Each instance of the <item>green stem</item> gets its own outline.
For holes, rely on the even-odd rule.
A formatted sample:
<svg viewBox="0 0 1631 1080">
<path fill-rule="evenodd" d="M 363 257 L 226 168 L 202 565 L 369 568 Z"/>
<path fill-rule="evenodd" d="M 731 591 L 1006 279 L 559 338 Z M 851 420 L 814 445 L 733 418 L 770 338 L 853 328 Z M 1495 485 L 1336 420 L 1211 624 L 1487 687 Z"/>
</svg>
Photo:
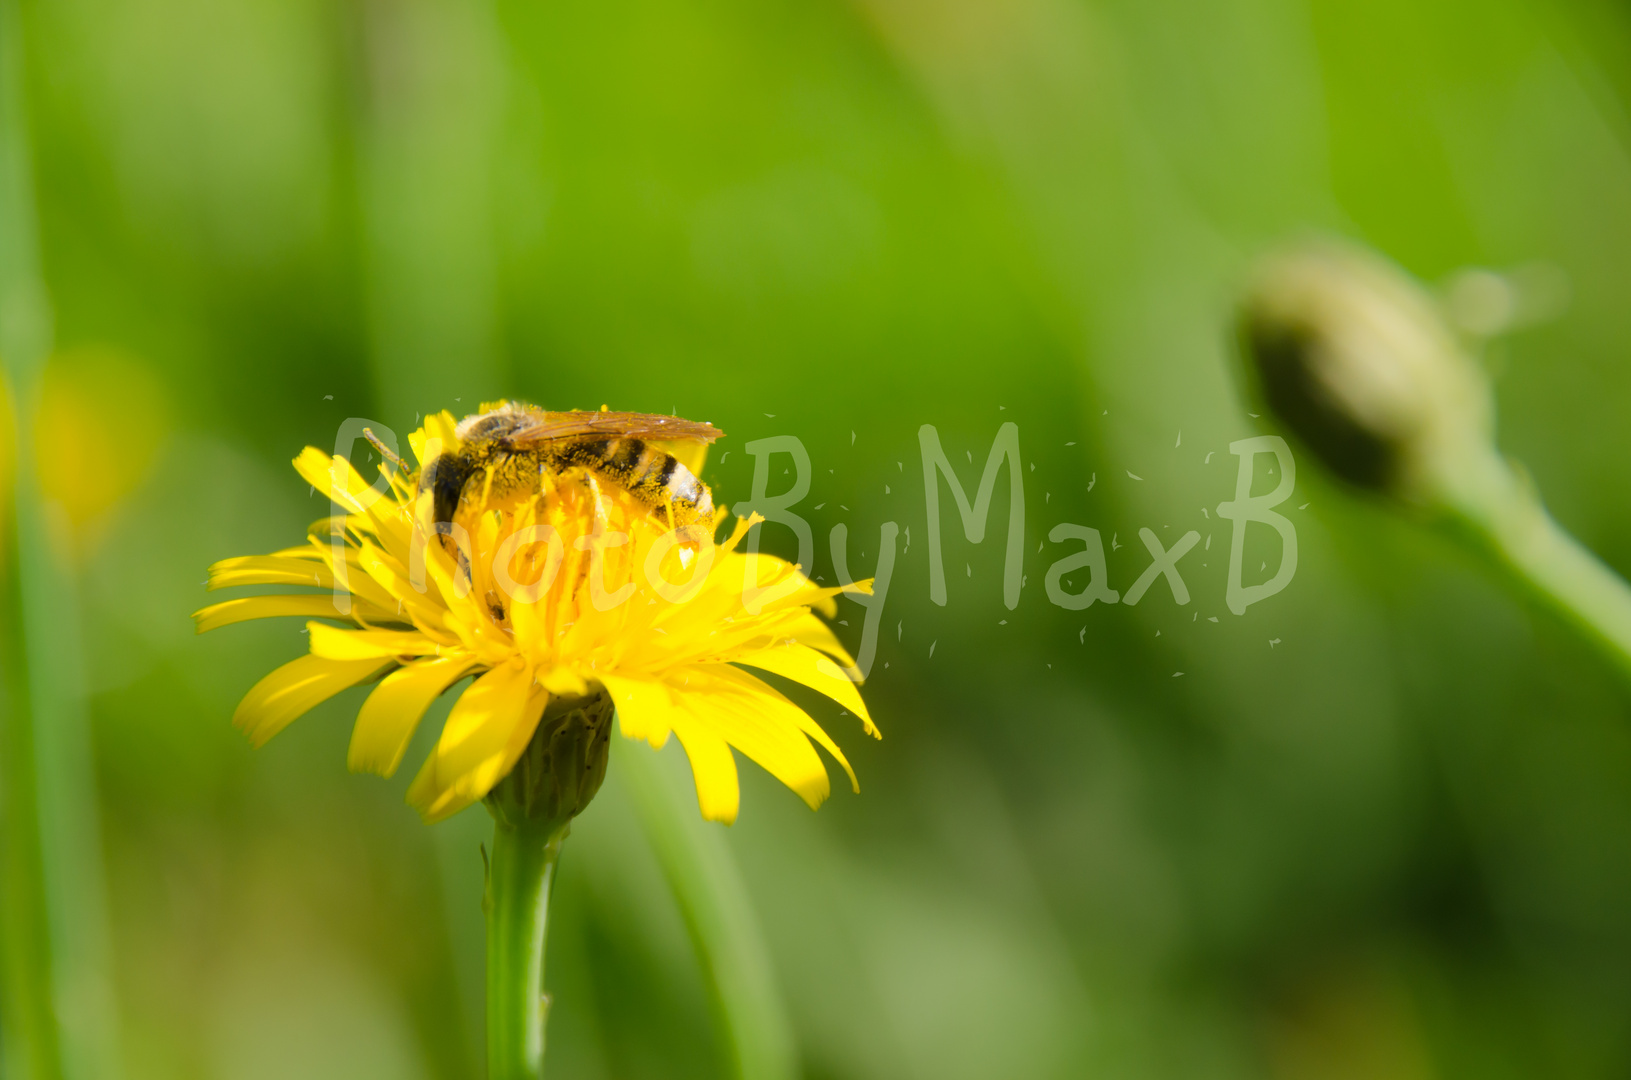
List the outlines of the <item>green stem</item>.
<svg viewBox="0 0 1631 1080">
<path fill-rule="evenodd" d="M 548 1000 L 543 989 L 544 953 L 549 895 L 561 847 L 569 830 L 564 822 L 523 820 L 513 825 L 497 818 L 486 893 L 488 1080 L 538 1080 L 542 1077 Z"/>
<path fill-rule="evenodd" d="M 495 821 L 494 846 L 486 880 L 488 1080 L 540 1080 L 543 1074 L 544 1034 L 548 1003 L 543 987 L 547 910 L 554 871 L 573 817 L 586 807 L 603 782 L 612 711 L 611 699 L 602 693 L 589 698 L 554 698 L 513 769 L 483 800 Z"/>
<path fill-rule="evenodd" d="M 1625 674 L 1631 677 L 1631 586 L 1550 517 L 1532 487 L 1503 460 L 1493 454 L 1469 471 L 1478 481 L 1464 486 L 1451 501 L 1461 526 L 1471 532 L 1489 556 L 1529 594 L 1573 625 Z"/>
</svg>

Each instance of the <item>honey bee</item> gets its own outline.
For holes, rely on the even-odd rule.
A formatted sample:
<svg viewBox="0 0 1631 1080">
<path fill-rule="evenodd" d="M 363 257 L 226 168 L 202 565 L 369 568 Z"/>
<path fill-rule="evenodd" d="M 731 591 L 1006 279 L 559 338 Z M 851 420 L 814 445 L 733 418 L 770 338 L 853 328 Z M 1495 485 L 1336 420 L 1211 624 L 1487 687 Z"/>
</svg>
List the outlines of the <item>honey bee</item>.
<svg viewBox="0 0 1631 1080">
<path fill-rule="evenodd" d="M 542 474 L 578 469 L 595 479 L 617 485 L 674 527 L 711 526 L 714 509 L 711 492 L 684 463 L 656 443 L 705 446 L 724 434 L 710 424 L 659 415 L 604 411 L 549 411 L 519 403 L 505 403 L 482 413 L 465 417 L 455 430 L 463 445 L 455 452 L 442 454 L 424 467 L 418 480 L 417 494 L 429 493 L 433 523 L 451 522 L 468 489 L 478 478 L 487 496 L 522 489 L 535 490 Z"/>
</svg>

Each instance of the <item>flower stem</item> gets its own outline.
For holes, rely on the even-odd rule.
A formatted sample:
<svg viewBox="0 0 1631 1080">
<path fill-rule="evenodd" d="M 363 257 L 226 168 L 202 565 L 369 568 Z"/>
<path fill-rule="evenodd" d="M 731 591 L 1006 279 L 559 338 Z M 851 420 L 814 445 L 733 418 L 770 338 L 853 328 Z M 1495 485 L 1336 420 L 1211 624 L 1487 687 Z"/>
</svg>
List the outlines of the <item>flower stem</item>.
<svg viewBox="0 0 1631 1080">
<path fill-rule="evenodd" d="M 559 852 L 569 830 L 566 823 L 529 820 L 510 823 L 497 819 L 486 891 L 488 1080 L 539 1080 L 543 1075 L 545 1025 L 549 1001 L 543 990 L 544 954 L 549 896 Z"/>
<path fill-rule="evenodd" d="M 584 698 L 560 698 L 551 700 L 520 759 L 483 800 L 495 821 L 494 845 L 486 879 L 488 1080 L 538 1080 L 543 1076 L 544 1032 L 548 1001 L 543 989 L 544 955 L 548 902 L 555 868 L 572 819 L 592 801 L 605 775 L 612 706 L 609 696 L 599 694 Z"/>
<path fill-rule="evenodd" d="M 1626 675 L 1631 677 L 1631 586 L 1555 522 L 1521 474 L 1492 453 L 1480 468 L 1466 470 L 1478 481 L 1458 486 L 1449 500 L 1462 526 L 1470 531 L 1487 554 L 1533 597 L 1554 610 L 1577 629 Z"/>
</svg>

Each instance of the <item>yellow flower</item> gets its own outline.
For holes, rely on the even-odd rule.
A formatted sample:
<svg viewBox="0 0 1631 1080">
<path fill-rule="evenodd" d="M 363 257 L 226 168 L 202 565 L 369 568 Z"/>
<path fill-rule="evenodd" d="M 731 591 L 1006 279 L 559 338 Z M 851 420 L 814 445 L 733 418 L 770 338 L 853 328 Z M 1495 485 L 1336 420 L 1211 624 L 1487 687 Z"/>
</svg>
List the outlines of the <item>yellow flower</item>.
<svg viewBox="0 0 1631 1080">
<path fill-rule="evenodd" d="M 33 434 L 41 496 L 61 507 L 66 534 L 59 537 L 81 556 L 96 543 L 105 527 L 108 511 L 139 486 L 159 456 L 168 432 L 168 402 L 153 372 L 139 360 L 109 347 L 85 347 L 54 354 L 43 370 Z"/>
<path fill-rule="evenodd" d="M 849 671 L 854 661 L 815 611 L 832 616 L 837 588 L 816 587 L 792 563 L 736 549 L 754 519 L 740 520 L 723 544 L 712 538 L 723 512 L 699 527 L 671 529 L 669 520 L 616 485 L 579 469 L 541 470 L 534 488 L 500 493 L 472 478 L 449 537 L 426 539 L 430 494 L 415 502 L 416 475 L 382 464 L 389 487 L 380 495 L 343 459 L 309 447 L 293 462 L 300 475 L 347 512 L 312 526 L 307 543 L 269 555 L 227 559 L 210 567 L 209 588 L 252 585 L 311 586 L 327 592 L 250 596 L 208 606 L 194 615 L 199 632 L 253 618 L 296 615 L 333 621 L 308 623 L 311 652 L 273 671 L 248 692 L 233 719 L 257 747 L 315 705 L 351 686 L 378 680 L 357 716 L 349 751 L 351 769 L 392 775 L 421 718 L 435 698 L 467 676 L 476 676 L 454 704 L 435 748 L 408 789 L 408 799 L 428 821 L 440 820 L 485 797 L 522 757 L 550 701 L 610 695 L 622 734 L 659 748 L 675 733 L 689 757 L 703 816 L 732 823 L 740 803 L 733 746 L 816 807 L 830 794 L 829 777 L 810 740 L 824 747 L 856 781 L 841 751 L 811 717 L 747 668 L 781 676 L 827 695 L 876 731 Z M 452 415 L 443 411 L 410 437 L 419 464 L 461 445 Z"/>
</svg>

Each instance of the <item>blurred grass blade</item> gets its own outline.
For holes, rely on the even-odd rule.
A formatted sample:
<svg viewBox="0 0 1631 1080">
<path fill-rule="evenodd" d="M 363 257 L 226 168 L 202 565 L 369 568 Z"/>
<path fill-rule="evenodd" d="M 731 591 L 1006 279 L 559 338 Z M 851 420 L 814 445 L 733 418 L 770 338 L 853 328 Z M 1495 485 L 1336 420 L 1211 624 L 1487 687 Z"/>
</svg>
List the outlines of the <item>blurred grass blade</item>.
<svg viewBox="0 0 1631 1080">
<path fill-rule="evenodd" d="M 56 1029 L 50 1006 L 50 963 L 32 761 L 34 753 L 22 675 L 25 664 L 20 631 L 19 571 L 11 507 L 11 475 L 16 466 L 18 440 L 8 393 L 6 418 L 4 534 L 4 568 L 0 583 L 5 606 L 0 622 L 4 684 L 0 707 L 0 900 L 0 961 L 5 965 L 0 989 L 0 1076 L 15 1080 L 60 1076 Z M 21 132 L 22 106 L 18 15 L 13 0 L 0 0 L 0 358 L 10 363 L 30 363 L 40 346 L 29 340 L 28 311 L 37 283 L 32 272 L 34 239 L 26 148 Z"/>
<path fill-rule="evenodd" d="M 411 430 L 424 413 L 476 405 L 483 393 L 496 396 L 499 340 L 491 174 L 501 124 L 506 59 L 491 3 L 446 5 L 427 0 L 393 0 L 358 7 L 363 93 L 352 136 L 358 154 L 357 195 L 363 218 L 363 261 L 376 417 L 399 431 Z M 448 977 L 462 1014 L 457 1033 L 443 1036 L 457 1045 L 471 1075 L 479 1074 L 485 1051 L 482 890 L 478 845 L 488 836 L 486 816 L 466 813 L 434 829 L 447 950 Z"/>
<path fill-rule="evenodd" d="M 457 1005 L 457 1015 L 448 1017 L 446 1028 L 455 1029 L 443 1033 L 452 1053 L 462 1057 L 467 1075 L 484 1075 L 485 1047 L 485 926 L 483 912 L 484 877 L 482 871 L 481 845 L 490 840 L 490 821 L 484 814 L 466 813 L 439 824 L 432 831 L 445 945 L 439 952 L 438 968 L 452 984 L 446 996 Z"/>
<path fill-rule="evenodd" d="M 7 555 L 0 573 L 0 636 L 0 677 L 5 681 L 0 705 L 0 884 L 0 961 L 4 965 L 0 991 L 0 1077 L 11 1079 L 60 1076 L 56 1029 L 51 1002 L 49 933 L 43 884 L 36 786 L 33 767 L 34 749 L 23 673 L 26 663 L 19 627 L 21 607 L 15 537 L 8 532 L 1 542 Z"/>
<path fill-rule="evenodd" d="M 75 1080 L 116 1077 L 119 1071 L 96 795 L 83 690 L 85 684 L 77 602 L 65 536 L 49 536 L 51 510 L 40 498 L 33 458 L 32 417 L 38 400 L 41 368 L 50 348 L 50 308 L 39 272 L 27 130 L 24 28 L 14 0 L 0 0 L 0 185 L 0 352 L 16 394 L 12 455 L 16 475 L 11 519 L 15 540 L 9 592 L 5 758 L 7 871 L 5 883 L 8 983 L 5 1014 L 8 1073 Z"/>
<path fill-rule="evenodd" d="M 614 767 L 626 781 L 638 813 L 682 913 L 708 982 L 740 1080 L 788 1080 L 797 1075 L 796 1056 L 789 1020 L 749 898 L 732 855 L 718 829 L 701 820 L 694 801 L 648 748 L 617 737 L 613 742 Z"/>
<path fill-rule="evenodd" d="M 61 559 L 69 545 L 46 538 L 67 523 L 48 516 L 54 508 L 42 503 L 29 475 L 20 473 L 16 504 L 19 625 L 25 662 L 26 710 L 16 714 L 26 725 L 31 718 L 41 882 L 47 923 L 52 996 L 61 1044 L 62 1075 L 68 1080 L 100 1080 L 117 1076 L 116 1023 L 102 850 L 88 718 L 83 692 L 85 682 L 76 590 L 71 570 Z"/>
<path fill-rule="evenodd" d="M 500 337 L 492 190 L 503 115 L 507 57 L 491 3 L 442 4 L 421 0 L 399 0 L 361 7 L 366 45 L 368 90 L 358 133 L 361 196 L 366 232 L 367 289 L 376 384 L 386 423 L 396 426 L 417 415 L 463 402 L 472 412 L 481 394 L 496 394 Z"/>
</svg>

